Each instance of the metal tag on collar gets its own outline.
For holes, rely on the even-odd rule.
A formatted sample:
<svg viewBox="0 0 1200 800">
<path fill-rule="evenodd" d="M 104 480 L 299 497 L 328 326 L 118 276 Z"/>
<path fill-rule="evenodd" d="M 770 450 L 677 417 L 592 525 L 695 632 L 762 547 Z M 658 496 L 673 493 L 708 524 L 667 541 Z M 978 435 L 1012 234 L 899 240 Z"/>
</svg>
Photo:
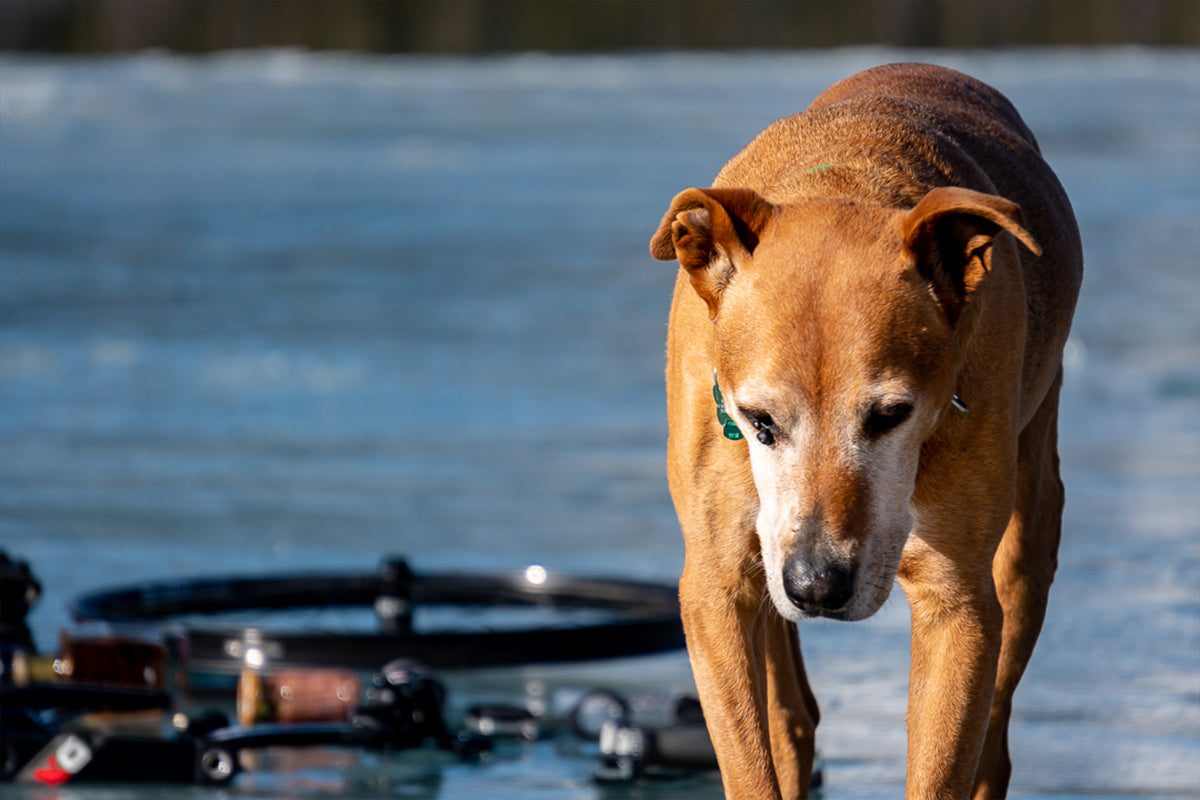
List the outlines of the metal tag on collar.
<svg viewBox="0 0 1200 800">
<path fill-rule="evenodd" d="M 743 439 L 743 435 L 737 425 L 727 413 L 718 383 L 716 370 L 714 368 L 713 373 L 713 395 L 717 408 L 717 417 L 723 428 L 723 435 L 728 439 L 735 441 Z"/>
</svg>

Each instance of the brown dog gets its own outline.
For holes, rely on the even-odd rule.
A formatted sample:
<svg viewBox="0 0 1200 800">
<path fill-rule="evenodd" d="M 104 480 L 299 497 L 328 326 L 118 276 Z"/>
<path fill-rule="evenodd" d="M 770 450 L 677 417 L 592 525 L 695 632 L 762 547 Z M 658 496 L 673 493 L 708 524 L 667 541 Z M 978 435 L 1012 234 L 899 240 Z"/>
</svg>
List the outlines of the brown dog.
<svg viewBox="0 0 1200 800">
<path fill-rule="evenodd" d="M 680 261 L 668 342 L 669 482 L 687 546 L 680 594 L 691 662 L 729 798 L 755 799 L 804 796 L 811 773 L 817 706 L 805 677 L 795 621 L 816 616 L 859 621 L 881 608 L 897 576 L 912 608 L 907 792 L 918 799 L 1004 796 L 1011 770 L 1006 741 L 1012 696 L 1039 634 L 1055 566 L 1063 499 L 1055 438 L 1062 355 L 1082 275 L 1080 239 L 1068 199 L 1011 103 L 989 86 L 949 69 L 893 64 L 835 83 L 802 113 L 771 125 L 723 168 L 710 189 L 687 189 L 674 199 L 649 247 L 656 259 Z"/>
</svg>

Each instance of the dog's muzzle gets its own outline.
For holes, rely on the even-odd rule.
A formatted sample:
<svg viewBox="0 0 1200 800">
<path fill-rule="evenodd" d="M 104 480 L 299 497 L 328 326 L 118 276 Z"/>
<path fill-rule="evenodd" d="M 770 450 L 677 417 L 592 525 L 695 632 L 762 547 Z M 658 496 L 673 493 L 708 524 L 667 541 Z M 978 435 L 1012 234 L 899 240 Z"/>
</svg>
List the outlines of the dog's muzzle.
<svg viewBox="0 0 1200 800">
<path fill-rule="evenodd" d="M 855 591 L 855 569 L 835 561 L 822 561 L 815 563 L 807 559 L 794 556 L 787 560 L 783 567 L 783 584 L 786 595 L 793 605 L 808 616 L 819 616 L 838 617 L 850 602 Z"/>
</svg>

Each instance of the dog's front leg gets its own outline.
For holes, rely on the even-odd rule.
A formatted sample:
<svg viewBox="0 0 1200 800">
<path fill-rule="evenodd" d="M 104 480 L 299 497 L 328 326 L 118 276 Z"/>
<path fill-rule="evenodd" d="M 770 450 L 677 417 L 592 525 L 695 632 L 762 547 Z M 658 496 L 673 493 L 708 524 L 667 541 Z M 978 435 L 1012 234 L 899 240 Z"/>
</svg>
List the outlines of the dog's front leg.
<svg viewBox="0 0 1200 800">
<path fill-rule="evenodd" d="M 815 732 L 820 716 L 817 701 L 808 683 L 800 648 L 799 636 L 796 624 L 781 617 L 773 608 L 763 610 L 767 657 L 768 716 L 775 773 L 782 798 L 805 798 L 811 782 L 815 752 Z"/>
<path fill-rule="evenodd" d="M 772 800 L 781 797 L 773 763 L 767 715 L 767 677 L 760 617 L 764 590 L 760 569 L 724 569 L 714 571 L 715 565 L 696 563 L 701 560 L 689 553 L 680 583 L 680 603 L 692 669 L 721 772 L 725 793 L 730 800 Z"/>
<path fill-rule="evenodd" d="M 911 659 L 908 716 L 907 794 L 908 798 L 955 800 L 970 797 L 985 736 L 1000 649 L 1003 615 L 989 571 L 963 575 L 942 554 L 928 551 L 919 558 L 906 558 L 900 577 L 912 610 Z"/>
</svg>

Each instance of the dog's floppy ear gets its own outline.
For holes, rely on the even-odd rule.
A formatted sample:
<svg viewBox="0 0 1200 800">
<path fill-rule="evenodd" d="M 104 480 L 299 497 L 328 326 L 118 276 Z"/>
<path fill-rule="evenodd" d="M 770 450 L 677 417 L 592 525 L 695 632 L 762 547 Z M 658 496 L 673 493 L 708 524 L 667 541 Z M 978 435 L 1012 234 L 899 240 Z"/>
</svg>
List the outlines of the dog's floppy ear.
<svg viewBox="0 0 1200 800">
<path fill-rule="evenodd" d="M 710 316 L 715 317 L 719 308 L 721 293 L 732 277 L 738 263 L 752 254 L 762 233 L 773 218 L 776 208 L 751 189 L 704 189 L 690 188 L 675 197 L 650 243 L 650 253 L 659 260 L 677 259 L 688 274 L 696 291 L 709 307 Z"/>
<path fill-rule="evenodd" d="M 959 315 L 991 268 L 992 244 L 1001 231 L 1008 231 L 1036 255 L 1041 255 L 1041 248 L 1025 228 L 1020 207 L 1007 199 L 959 187 L 939 187 L 928 192 L 917 205 L 902 218 L 901 226 L 905 249 L 916 259 L 918 269 L 933 286 L 952 324 L 956 322 Z"/>
</svg>

